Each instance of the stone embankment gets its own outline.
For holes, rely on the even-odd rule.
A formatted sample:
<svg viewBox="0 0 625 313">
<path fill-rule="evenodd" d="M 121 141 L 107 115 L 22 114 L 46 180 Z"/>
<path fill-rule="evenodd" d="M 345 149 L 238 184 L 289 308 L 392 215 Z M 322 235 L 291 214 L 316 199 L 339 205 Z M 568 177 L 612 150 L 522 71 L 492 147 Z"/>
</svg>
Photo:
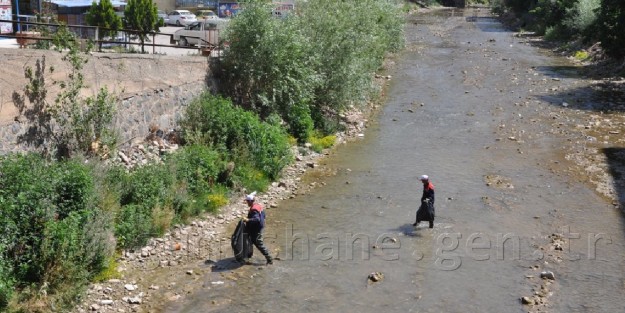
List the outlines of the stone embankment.
<svg viewBox="0 0 625 313">
<path fill-rule="evenodd" d="M 177 121 L 190 101 L 205 90 L 214 90 L 214 84 L 210 77 L 209 59 L 203 57 L 129 54 L 93 53 L 82 70 L 86 87 L 81 93 L 82 98 L 93 97 L 100 88 L 106 87 L 110 95 L 118 98 L 113 126 L 117 130 L 120 144 L 141 141 L 152 125 L 165 130 L 173 129 Z M 28 131 L 31 123 L 15 104 L 14 97 L 23 95 L 28 82 L 24 74 L 25 69 L 29 67 L 35 69 L 38 62 L 44 65 L 43 75 L 47 94 L 46 103 L 53 104 L 59 91 L 59 84 L 54 82 L 67 81 L 70 70 L 68 63 L 62 60 L 63 54 L 56 51 L 0 48 L 0 58 L 2 62 L 0 69 L 0 154 L 26 151 L 32 148 L 25 142 L 20 142 L 19 138 Z"/>
</svg>

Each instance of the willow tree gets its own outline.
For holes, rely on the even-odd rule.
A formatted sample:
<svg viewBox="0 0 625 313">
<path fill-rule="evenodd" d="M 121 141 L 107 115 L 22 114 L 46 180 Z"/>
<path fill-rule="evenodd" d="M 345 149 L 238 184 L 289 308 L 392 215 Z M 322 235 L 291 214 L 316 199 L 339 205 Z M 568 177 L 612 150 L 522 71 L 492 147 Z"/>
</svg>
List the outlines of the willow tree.
<svg viewBox="0 0 625 313">
<path fill-rule="evenodd" d="M 98 2 L 93 1 L 91 7 L 87 13 L 86 18 L 88 25 L 93 26 L 99 26 L 99 34 L 103 37 L 114 37 L 119 29 L 121 28 L 122 24 L 121 18 L 116 14 L 113 6 L 110 0 L 101 0 Z M 103 43 L 99 42 L 98 47 L 100 51 Z"/>
<path fill-rule="evenodd" d="M 148 33 L 159 30 L 160 21 L 158 17 L 158 10 L 156 4 L 154 4 L 152 0 L 129 0 L 124 11 L 124 27 L 128 29 L 136 31 L 141 44 L 141 49 L 142 53 L 145 53 L 144 46 L 145 41 L 149 41 Z"/>
</svg>

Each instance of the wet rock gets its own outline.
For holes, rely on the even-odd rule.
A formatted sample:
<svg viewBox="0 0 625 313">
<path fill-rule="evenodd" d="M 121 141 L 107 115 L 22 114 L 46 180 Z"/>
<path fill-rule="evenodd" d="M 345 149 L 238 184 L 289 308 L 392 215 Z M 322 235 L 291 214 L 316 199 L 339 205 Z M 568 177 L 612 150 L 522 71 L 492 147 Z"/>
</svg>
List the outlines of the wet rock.
<svg viewBox="0 0 625 313">
<path fill-rule="evenodd" d="M 384 279 L 384 274 L 380 272 L 374 272 L 368 275 L 368 280 L 371 282 L 379 282 Z"/>
<path fill-rule="evenodd" d="M 543 271 L 542 273 L 541 271 L 540 277 L 544 279 L 555 280 L 555 276 L 553 272 L 549 271 Z"/>
<path fill-rule="evenodd" d="M 139 297 L 129 297 L 125 300 L 130 304 L 140 304 L 142 303 L 142 299 Z"/>
</svg>

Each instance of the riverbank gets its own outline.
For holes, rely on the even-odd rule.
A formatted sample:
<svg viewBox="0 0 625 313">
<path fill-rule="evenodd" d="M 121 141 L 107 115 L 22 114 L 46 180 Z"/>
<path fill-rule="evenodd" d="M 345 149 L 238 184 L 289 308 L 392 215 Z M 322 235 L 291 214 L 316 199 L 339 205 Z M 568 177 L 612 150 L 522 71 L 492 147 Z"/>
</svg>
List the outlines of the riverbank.
<svg viewBox="0 0 625 313">
<path fill-rule="evenodd" d="M 211 272 L 217 272 L 242 266 L 233 260 L 229 237 L 233 223 L 247 214 L 247 208 L 242 200 L 245 194 L 252 191 L 242 190 L 230 200 L 229 204 L 222 208 L 217 215 L 206 214 L 195 219 L 187 225 L 176 225 L 161 238 L 152 238 L 146 246 L 135 250 L 123 251 L 118 260 L 119 277 L 89 286 L 84 299 L 76 307 L 74 312 L 140 312 L 149 311 L 171 301 L 182 301 L 188 292 L 202 285 L 188 285 Z M 292 151 L 295 156 L 295 162 L 284 170 L 280 180 L 272 183 L 266 192 L 258 194 L 257 199 L 268 211 L 270 217 L 275 210 L 281 209 L 279 201 L 308 193 L 316 187 L 317 183 L 302 183 L 301 177 L 310 170 L 317 168 L 319 163 L 328 152 L 316 153 L 307 145 L 303 147 L 293 147 Z M 335 145 L 345 144 L 363 137 L 363 133 L 369 122 L 369 118 L 378 110 L 379 104 L 373 102 L 358 108 L 354 107 L 340 116 L 345 131 L 338 133 Z M 124 151 L 124 155 L 134 155 L 133 151 L 150 151 L 151 142 L 140 142 L 134 141 L 133 145 Z M 384 97 L 384 87 L 392 77 L 376 73 L 375 80 L 381 91 L 380 98 Z M 270 243 L 270 247 L 276 248 L 271 253 L 277 257 L 275 262 L 280 262 L 279 250 Z M 386 68 L 392 67 L 394 63 L 390 58 L 386 63 Z M 143 150 L 138 146 L 149 147 Z"/>
</svg>

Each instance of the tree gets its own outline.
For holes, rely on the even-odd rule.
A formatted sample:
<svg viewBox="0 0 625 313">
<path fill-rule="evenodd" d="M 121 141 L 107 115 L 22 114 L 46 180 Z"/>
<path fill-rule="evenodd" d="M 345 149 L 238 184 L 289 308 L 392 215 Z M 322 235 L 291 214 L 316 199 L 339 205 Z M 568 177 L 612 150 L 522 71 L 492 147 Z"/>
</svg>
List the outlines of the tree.
<svg viewBox="0 0 625 313">
<path fill-rule="evenodd" d="M 99 3 L 94 1 L 91 6 L 91 7 L 87 13 L 86 20 L 88 25 L 100 27 L 99 34 L 103 37 L 114 37 L 123 24 L 120 17 L 116 15 L 112 4 L 110 0 L 100 0 Z M 102 43 L 99 41 L 99 50 L 101 50 Z"/>
<path fill-rule="evenodd" d="M 124 26 L 129 29 L 137 31 L 141 45 L 142 53 L 145 53 L 144 48 L 144 41 L 149 40 L 147 33 L 159 30 L 160 20 L 158 17 L 158 11 L 157 7 L 152 0 L 129 0 L 124 12 Z"/>
<path fill-rule="evenodd" d="M 617 58 L 625 57 L 625 1 L 621 0 L 602 0 L 600 8 L 598 12 L 597 25 L 598 30 L 597 33 L 604 49 L 608 55 Z"/>
</svg>

